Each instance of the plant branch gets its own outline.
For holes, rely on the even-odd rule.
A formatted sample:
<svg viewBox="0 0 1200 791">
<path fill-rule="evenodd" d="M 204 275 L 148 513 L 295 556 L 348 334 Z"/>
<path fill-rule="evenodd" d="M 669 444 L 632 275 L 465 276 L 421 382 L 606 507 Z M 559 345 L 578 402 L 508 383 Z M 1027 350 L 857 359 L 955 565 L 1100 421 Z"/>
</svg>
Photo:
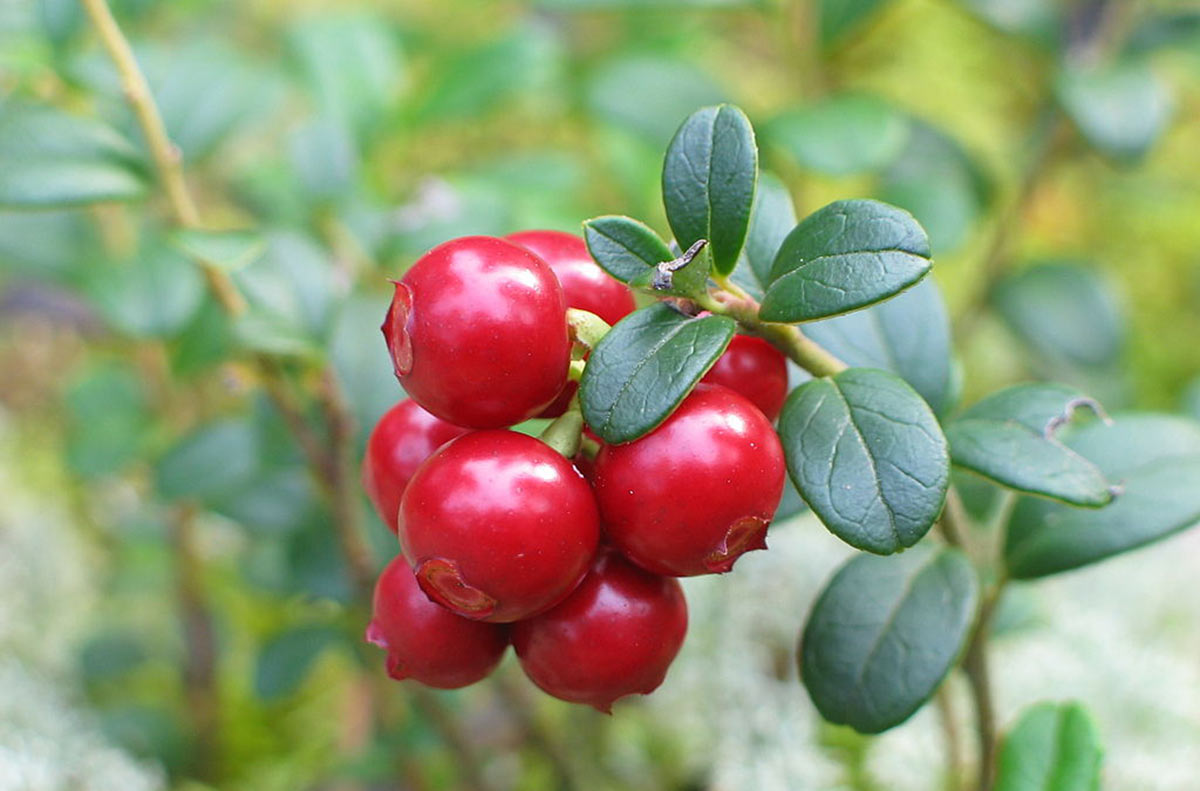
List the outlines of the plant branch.
<svg viewBox="0 0 1200 791">
<path fill-rule="evenodd" d="M 136 117 L 150 151 L 156 170 L 165 190 L 175 223 L 181 227 L 191 229 L 200 228 L 200 215 L 184 178 L 181 151 L 170 141 L 164 122 L 128 40 L 121 30 L 106 0 L 80 0 L 119 74 L 123 92 Z M 229 315 L 236 317 L 245 312 L 246 303 L 227 273 L 206 259 L 197 258 L 196 263 L 200 266 L 215 297 Z"/>
<path fill-rule="evenodd" d="M 996 715 L 994 706 L 986 644 L 990 634 L 992 619 L 1003 587 L 1003 582 L 995 587 L 982 603 L 974 630 L 963 661 L 963 668 L 970 686 L 975 705 L 976 726 L 979 748 L 979 766 L 978 791 L 990 791 L 995 770 L 997 731 Z"/>
<path fill-rule="evenodd" d="M 415 704 L 432 724 L 439 735 L 458 759 L 456 766 L 461 775 L 462 787 L 471 791 L 492 791 L 492 786 L 486 779 L 482 770 L 483 763 L 471 740 L 461 729 L 456 719 L 443 705 L 435 693 L 418 684 L 413 684 L 407 688 Z"/>
<path fill-rule="evenodd" d="M 759 317 L 759 304 L 743 292 L 739 295 L 730 291 L 719 291 L 698 303 L 705 309 L 734 318 L 747 330 L 765 339 L 814 376 L 830 376 L 848 368 L 846 364 L 807 336 L 795 325 L 763 321 Z"/>
<path fill-rule="evenodd" d="M 960 726 L 958 716 L 948 684 L 944 681 L 937 693 L 935 700 L 943 732 L 943 739 L 946 749 L 946 781 L 944 785 L 945 791 L 960 791 L 964 768 L 963 746 L 960 736 Z"/>
</svg>

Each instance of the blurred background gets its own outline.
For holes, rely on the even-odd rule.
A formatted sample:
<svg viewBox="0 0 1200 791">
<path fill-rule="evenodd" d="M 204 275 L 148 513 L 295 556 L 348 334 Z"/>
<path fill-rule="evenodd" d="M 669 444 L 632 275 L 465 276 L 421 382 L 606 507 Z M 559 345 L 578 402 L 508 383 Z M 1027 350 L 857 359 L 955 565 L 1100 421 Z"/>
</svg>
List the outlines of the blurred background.
<svg viewBox="0 0 1200 791">
<path fill-rule="evenodd" d="M 698 106 L 731 100 L 755 121 L 762 160 L 805 214 L 839 197 L 876 197 L 912 210 L 929 231 L 951 323 L 963 404 L 1004 383 L 1043 377 L 1074 383 L 1114 410 L 1151 408 L 1200 415 L 1200 16 L 1192 3 L 1088 0 L 399 0 L 364 2 L 249 0 L 112 0 L 182 159 L 206 234 L 177 231 L 116 72 L 77 0 L 0 0 L 0 789 L 655 789 L 929 789 L 941 787 L 947 761 L 944 718 L 931 707 L 888 735 L 871 740 L 819 723 L 795 675 L 793 643 L 814 595 L 845 549 L 804 515 L 777 522 L 770 552 L 749 555 L 730 576 L 686 581 L 693 621 L 684 651 L 660 692 L 604 715 L 548 699 L 525 682 L 510 655 L 495 679 L 459 693 L 430 693 L 385 679 L 382 653 L 362 643 L 365 575 L 398 549 L 357 492 L 357 460 L 372 421 L 401 396 L 378 332 L 392 278 L 426 249 L 453 236 L 549 227 L 575 231 L 595 214 L 626 213 L 667 232 L 658 192 L 662 154 L 677 125 Z M 1111 789 L 1194 789 L 1200 755 L 1200 598 L 1193 594 L 1200 542 L 1191 535 L 1012 593 L 1005 602 L 995 656 L 1002 721 L 1031 699 L 1077 697 L 1092 705 L 1107 749 L 1106 782 Z M 231 322 L 207 291 L 196 256 L 231 273 L 250 310 Z M 951 730 L 965 731 L 970 707 L 957 677 L 950 679 Z M 330 476 L 312 474 L 311 445 L 329 450 Z"/>
</svg>

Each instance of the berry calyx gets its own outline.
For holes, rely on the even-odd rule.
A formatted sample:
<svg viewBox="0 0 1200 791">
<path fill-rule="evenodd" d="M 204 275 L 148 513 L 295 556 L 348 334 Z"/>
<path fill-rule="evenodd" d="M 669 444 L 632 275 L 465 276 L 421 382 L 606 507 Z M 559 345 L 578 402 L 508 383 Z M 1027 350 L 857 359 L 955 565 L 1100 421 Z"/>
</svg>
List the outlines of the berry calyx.
<svg viewBox="0 0 1200 791">
<path fill-rule="evenodd" d="M 506 623 L 525 618 L 552 607 L 570 593 L 585 574 L 599 542 L 599 521 L 595 499 L 586 481 L 567 459 L 536 438 L 510 431 L 492 430 L 469 433 L 450 442 L 431 456 L 411 478 L 400 505 L 399 539 L 421 586 L 430 598 L 467 618 Z"/>
<path fill-rule="evenodd" d="M 547 264 L 526 249 L 497 238 L 478 236 L 457 239 L 440 245 L 418 260 L 397 285 L 382 328 L 397 376 L 409 396 L 427 411 L 453 424 L 475 428 L 496 428 L 513 425 L 536 415 L 560 395 L 566 383 L 571 346 L 566 326 L 566 301 L 556 276 Z"/>
<path fill-rule="evenodd" d="M 388 410 L 379 420 L 369 436 L 362 468 L 362 484 L 382 521 L 396 533 L 398 510 L 403 492 L 416 469 L 430 455 L 445 443 L 470 430 L 449 423 L 427 412 L 411 399 L 404 399 Z"/>
<path fill-rule="evenodd" d="M 788 395 L 788 375 L 786 357 L 767 341 L 757 337 L 739 334 L 734 336 L 727 349 L 703 378 L 703 382 L 725 386 L 747 397 L 772 423 L 778 416 Z"/>
<path fill-rule="evenodd" d="M 592 480 L 607 538 L 633 562 L 654 573 L 681 576 L 728 572 L 745 551 L 766 548 L 765 533 L 783 492 L 785 469 L 781 443 L 764 414 L 747 399 L 723 386 L 700 383 L 664 423 L 648 435 L 625 445 L 604 445 L 596 458 Z"/>
<path fill-rule="evenodd" d="M 379 578 L 374 591 L 372 618 L 366 630 L 366 640 L 387 650 L 387 674 L 397 680 L 412 679 L 431 687 L 453 689 L 470 685 L 489 675 L 499 662 L 508 644 L 508 629 L 502 625 L 483 623 L 462 618 L 430 600 L 421 589 L 405 559 L 399 556 L 391 561 Z"/>
<path fill-rule="evenodd" d="M 687 627 L 687 605 L 678 580 L 653 574 L 631 564 L 617 553 L 610 550 L 599 553 L 588 575 L 565 601 L 540 616 L 514 624 L 512 639 L 523 670 L 535 684 L 550 695 L 566 701 L 589 704 L 609 714 L 614 700 L 630 694 L 650 694 L 661 684 L 684 639 Z"/>
</svg>

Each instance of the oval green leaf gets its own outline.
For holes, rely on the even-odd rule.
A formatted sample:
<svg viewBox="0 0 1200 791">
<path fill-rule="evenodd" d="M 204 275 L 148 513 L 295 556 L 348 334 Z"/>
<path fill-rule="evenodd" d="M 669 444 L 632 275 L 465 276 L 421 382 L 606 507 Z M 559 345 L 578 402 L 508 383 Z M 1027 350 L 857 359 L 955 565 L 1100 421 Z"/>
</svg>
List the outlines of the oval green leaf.
<svg viewBox="0 0 1200 791">
<path fill-rule="evenodd" d="M 1069 422 L 1080 407 L 1087 407 L 1096 413 L 1099 405 L 1074 388 L 1058 384 L 1036 383 L 1008 387 L 980 401 L 946 427 L 953 463 L 1014 490 L 1059 500 L 1073 505 L 1094 508 L 1106 505 L 1113 500 L 1113 487 L 1095 464 L 1064 445 L 1057 435 L 1059 429 Z"/>
<path fill-rule="evenodd" d="M 1024 498 L 1017 503 L 1008 525 L 1005 550 L 1006 565 L 1012 578 L 1035 578 L 1083 566 L 1144 545 L 1200 523 L 1200 424 L 1186 418 L 1164 415 L 1144 414 L 1119 417 L 1113 425 L 1094 423 L 1067 437 L 1065 445 L 1094 463 L 1107 478 L 1122 489 L 1112 503 L 1098 510 L 1084 510 L 1041 499 Z"/>
<path fill-rule="evenodd" d="M 1076 703 L 1040 703 L 1028 709 L 1004 740 L 999 757 L 995 791 L 1096 791 L 1099 787 L 1102 753 L 1096 728 L 1085 710 Z"/>
<path fill-rule="evenodd" d="M 1173 98 L 1169 86 L 1159 78 L 1148 64 L 1140 60 L 1130 60 L 1097 67 L 1067 67 L 1059 75 L 1056 86 L 1059 103 L 1086 140 L 1098 150 L 1116 159 L 1133 160 L 1142 157 L 1164 132 L 1172 112 Z"/>
<path fill-rule="evenodd" d="M 743 252 L 733 273 L 731 279 L 757 300 L 761 301 L 770 282 L 770 274 L 774 259 L 783 241 L 796 224 L 795 208 L 789 191 L 778 178 L 767 172 L 762 172 L 758 181 L 751 220 Z"/>
<path fill-rule="evenodd" d="M 806 169 L 831 175 L 840 176 L 876 170 L 889 164 L 899 155 L 910 134 L 910 120 L 878 97 L 850 94 L 835 97 L 787 111 L 771 121 L 764 130 L 764 136 L 790 154 Z"/>
<path fill-rule="evenodd" d="M 759 313 L 765 321 L 800 322 L 842 314 L 884 300 L 912 286 L 927 274 L 931 266 L 929 239 L 914 217 L 904 210 L 873 200 L 845 200 L 830 204 L 806 218 L 785 239 L 772 266 L 772 280 Z"/>
<path fill-rule="evenodd" d="M 906 382 L 892 374 L 878 369 L 849 369 L 829 378 L 814 379 L 798 387 L 789 397 L 780 416 L 779 429 L 790 475 L 804 499 L 830 531 L 854 547 L 878 554 L 891 554 L 917 543 L 928 531 L 942 510 L 949 480 L 949 461 L 946 441 L 929 406 Z"/>
<path fill-rule="evenodd" d="M 309 625 L 289 629 L 274 636 L 262 647 L 256 662 L 254 686 L 257 696 L 263 700 L 273 700 L 291 695 L 303 682 L 323 651 L 340 640 L 339 632 L 329 627 Z"/>
<path fill-rule="evenodd" d="M 581 408 L 586 422 L 605 442 L 616 444 L 632 441 L 648 433 L 664 421 L 725 350 L 735 331 L 736 323 L 727 317 L 712 315 L 700 318 L 683 315 L 666 303 L 658 303 L 632 313 L 616 325 L 597 345 L 590 357 L 580 385 Z"/>
<path fill-rule="evenodd" d="M 686 249 L 700 239 L 707 239 L 714 270 L 721 274 L 729 274 L 734 268 L 746 238 L 757 180 L 758 157 L 753 128 L 743 112 L 733 105 L 723 104 L 698 110 L 684 122 L 669 145 L 663 165 L 662 186 L 664 204 L 669 223 L 681 249 Z"/>
<path fill-rule="evenodd" d="M 897 556 L 884 558 L 858 554 L 839 570 L 816 601 L 802 635 L 799 652 L 800 676 L 820 714 L 828 721 L 849 726 L 862 733 L 879 733 L 903 722 L 931 697 L 963 649 L 975 617 L 978 588 L 975 572 L 961 551 L 926 544 Z"/>
<path fill-rule="evenodd" d="M 610 215 L 595 218 L 584 222 L 584 238 L 594 260 L 612 277 L 627 283 L 663 262 L 672 260 L 675 256 L 667 244 L 654 231 L 644 224 L 629 217 Z"/>
<path fill-rule="evenodd" d="M 129 200 L 142 196 L 146 190 L 145 172 L 138 151 L 116 131 L 96 120 L 72 115 L 48 107 L 23 105 L 8 101 L 0 110 L 0 207 L 35 209 L 81 205 L 100 201 Z"/>
<path fill-rule="evenodd" d="M 806 324 L 803 333 L 852 367 L 867 367 L 887 370 L 902 377 L 927 401 L 936 414 L 944 415 L 954 406 L 958 396 L 953 367 L 953 355 L 948 314 L 938 284 L 930 277 L 892 299 L 852 313 Z"/>
</svg>

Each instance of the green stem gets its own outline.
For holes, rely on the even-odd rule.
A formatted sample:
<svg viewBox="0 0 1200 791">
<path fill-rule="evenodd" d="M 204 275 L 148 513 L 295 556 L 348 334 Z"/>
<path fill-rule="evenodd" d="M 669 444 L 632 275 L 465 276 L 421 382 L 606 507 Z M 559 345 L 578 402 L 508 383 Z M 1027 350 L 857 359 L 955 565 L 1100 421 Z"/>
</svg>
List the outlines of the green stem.
<svg viewBox="0 0 1200 791">
<path fill-rule="evenodd" d="M 604 337 L 611 328 L 609 324 L 595 314 L 580 309 L 568 308 L 567 313 L 568 327 L 572 340 L 590 350 Z"/>
<path fill-rule="evenodd" d="M 765 339 L 785 354 L 793 361 L 814 376 L 820 377 L 835 375 L 849 366 L 803 334 L 795 325 L 762 321 L 759 317 L 759 303 L 744 292 L 739 294 L 729 290 L 723 290 L 707 296 L 697 304 L 715 314 L 726 315 L 738 321 L 746 330 Z"/>
<path fill-rule="evenodd" d="M 566 412 L 549 425 L 542 433 L 539 439 L 568 459 L 572 459 L 579 453 L 584 423 L 578 404 L 577 396 L 572 401 Z"/>
<path fill-rule="evenodd" d="M 992 619 L 1003 588 L 1002 581 L 985 598 L 981 606 L 976 625 L 963 661 L 963 668 L 969 682 L 976 709 L 976 729 L 979 747 L 979 762 L 978 791 L 990 791 L 995 771 L 997 738 L 997 724 L 993 698 L 986 642 L 990 634 Z"/>
</svg>

